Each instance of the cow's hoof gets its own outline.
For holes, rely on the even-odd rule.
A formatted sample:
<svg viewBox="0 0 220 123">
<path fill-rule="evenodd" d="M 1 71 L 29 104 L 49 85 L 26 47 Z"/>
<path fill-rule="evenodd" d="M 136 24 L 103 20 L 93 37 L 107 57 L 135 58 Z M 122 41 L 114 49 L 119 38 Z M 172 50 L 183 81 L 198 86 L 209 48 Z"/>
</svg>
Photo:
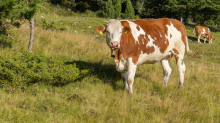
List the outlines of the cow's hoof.
<svg viewBox="0 0 220 123">
<path fill-rule="evenodd" d="M 179 85 L 178 89 L 183 89 L 185 87 L 183 85 Z"/>
<path fill-rule="evenodd" d="M 167 87 L 167 84 L 165 83 L 164 82 L 162 86 L 165 88 Z"/>
</svg>

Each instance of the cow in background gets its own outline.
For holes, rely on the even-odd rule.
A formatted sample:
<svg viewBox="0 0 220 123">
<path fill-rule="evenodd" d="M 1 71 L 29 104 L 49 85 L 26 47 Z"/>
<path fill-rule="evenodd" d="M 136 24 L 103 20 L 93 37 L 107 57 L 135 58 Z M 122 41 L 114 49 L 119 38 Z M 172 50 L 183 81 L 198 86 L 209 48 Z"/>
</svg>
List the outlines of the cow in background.
<svg viewBox="0 0 220 123">
<path fill-rule="evenodd" d="M 212 42 L 212 40 L 216 39 L 212 37 L 214 36 L 211 35 L 211 32 L 209 28 L 202 26 L 196 26 L 193 31 L 194 35 L 197 36 L 198 40 L 198 43 L 200 43 L 200 38 L 201 36 L 204 37 L 204 44 L 206 41 L 206 37 L 209 41 L 209 44 L 213 43 Z"/>
<path fill-rule="evenodd" d="M 100 26 L 96 28 L 96 32 L 101 34 L 106 32 L 106 43 L 114 53 L 112 53 L 115 61 L 117 71 L 121 72 L 123 83 L 124 81 L 124 88 L 130 93 L 134 93 L 132 88 L 136 71 L 137 65 L 146 64 L 154 64 L 160 61 L 163 68 L 164 77 L 163 80 L 163 85 L 166 87 L 172 71 L 170 63 L 170 59 L 173 55 L 175 57 L 178 68 L 179 78 L 180 78 L 179 83 L 179 88 L 183 88 L 184 76 L 186 68 L 184 62 L 184 58 L 185 50 L 191 55 L 195 55 L 199 53 L 190 51 L 188 43 L 187 33 L 184 25 L 179 21 L 174 19 L 162 18 L 163 19 L 139 20 L 121 20 L 113 19 L 109 20 L 106 26 Z"/>
</svg>

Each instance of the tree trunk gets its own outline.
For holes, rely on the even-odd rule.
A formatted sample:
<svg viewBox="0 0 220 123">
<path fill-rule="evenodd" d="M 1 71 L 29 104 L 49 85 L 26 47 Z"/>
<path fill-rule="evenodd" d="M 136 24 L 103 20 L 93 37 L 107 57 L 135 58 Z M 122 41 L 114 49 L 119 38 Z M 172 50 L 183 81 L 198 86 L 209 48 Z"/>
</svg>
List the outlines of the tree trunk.
<svg viewBox="0 0 220 123">
<path fill-rule="evenodd" d="M 34 16 L 30 21 L 30 30 L 31 28 L 30 35 L 29 45 L 28 48 L 31 53 L 32 52 L 32 48 L 34 37 Z"/>
<path fill-rule="evenodd" d="M 184 24 L 185 24 L 184 21 L 183 16 L 181 16 L 180 21 Z"/>
<path fill-rule="evenodd" d="M 76 7 L 75 0 L 71 0 L 72 6 L 72 10 L 76 10 Z"/>
<path fill-rule="evenodd" d="M 141 13 L 141 9 L 142 9 L 144 4 L 144 0 L 142 0 L 141 7 L 140 6 L 139 11 L 140 13 L 139 14 Z"/>
</svg>

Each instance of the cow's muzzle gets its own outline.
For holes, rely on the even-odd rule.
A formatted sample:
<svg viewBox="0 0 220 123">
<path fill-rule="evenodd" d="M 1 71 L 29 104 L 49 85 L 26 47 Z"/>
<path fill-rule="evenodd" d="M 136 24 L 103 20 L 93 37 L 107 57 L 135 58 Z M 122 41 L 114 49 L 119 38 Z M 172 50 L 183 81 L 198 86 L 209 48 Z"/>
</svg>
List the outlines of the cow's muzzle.
<svg viewBox="0 0 220 123">
<path fill-rule="evenodd" d="M 110 44 L 111 49 L 115 51 L 116 50 L 119 48 L 120 48 L 120 44 L 116 41 L 112 41 Z"/>
</svg>

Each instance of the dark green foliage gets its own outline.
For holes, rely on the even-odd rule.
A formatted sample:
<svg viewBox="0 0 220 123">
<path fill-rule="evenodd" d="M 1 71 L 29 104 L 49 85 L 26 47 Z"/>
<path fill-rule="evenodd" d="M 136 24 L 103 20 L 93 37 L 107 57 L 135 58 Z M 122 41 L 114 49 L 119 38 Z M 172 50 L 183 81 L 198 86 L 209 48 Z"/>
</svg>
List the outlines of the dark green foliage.
<svg viewBox="0 0 220 123">
<path fill-rule="evenodd" d="M 135 14 L 134 9 L 130 0 L 128 0 L 127 3 L 125 13 L 125 18 L 130 19 L 134 19 L 135 18 Z"/>
<path fill-rule="evenodd" d="M 81 66 L 76 66 L 76 64 L 75 63 L 71 64 L 67 64 L 68 60 L 68 58 L 58 58 L 48 57 L 44 56 L 42 52 L 35 53 L 31 53 L 26 51 L 21 55 L 16 55 L 12 58 L 6 58 L 0 57 L 0 81 L 1 85 L 10 84 L 17 86 L 16 85 L 32 83 L 40 83 L 38 82 L 49 84 L 64 84 L 62 83 L 73 81 L 91 72 L 92 72 L 93 68 L 83 65 L 83 69 L 80 70 Z"/>
<path fill-rule="evenodd" d="M 216 21 L 215 19 L 216 24 L 220 25 L 220 15 L 217 15 Z"/>
<path fill-rule="evenodd" d="M 115 9 L 113 5 L 112 0 L 108 0 L 106 4 L 104 15 L 107 19 L 107 17 L 114 18 L 115 18 Z"/>
<path fill-rule="evenodd" d="M 135 5 L 134 4 L 135 8 L 139 14 L 140 14 L 146 10 L 147 9 L 143 6 L 146 4 L 147 0 L 136 0 L 136 4 Z"/>
<path fill-rule="evenodd" d="M 49 22 L 45 20 L 47 19 L 41 19 L 36 25 L 40 26 L 47 30 L 47 29 L 58 30 L 62 31 L 67 30 L 67 27 L 63 26 L 63 23 L 62 25 L 63 22 L 53 22 L 55 21 Z"/>
<path fill-rule="evenodd" d="M 1 0 L 0 3 L 0 30 L 1 32 L 5 32 L 6 30 L 11 24 L 17 26 L 18 28 L 20 23 L 19 23 L 15 20 L 19 18 L 23 18 L 29 20 L 34 16 L 34 15 L 41 7 L 40 2 L 42 1 L 40 0 Z M 11 21 L 6 21 L 6 20 L 10 20 Z"/>
<path fill-rule="evenodd" d="M 57 23 L 53 22 L 50 22 L 50 23 L 45 20 L 47 19 L 41 19 L 41 24 L 44 29 L 57 29 Z"/>
<path fill-rule="evenodd" d="M 98 11 L 97 15 L 102 17 L 119 18 L 122 16 L 124 18 L 134 18 L 136 17 L 132 15 L 138 14 L 141 18 L 160 18 L 164 17 L 178 19 L 179 21 L 182 16 L 184 18 L 185 22 L 189 19 L 199 24 L 204 24 L 208 22 L 207 24 L 211 24 L 215 23 L 216 24 L 218 23 L 217 19 L 219 14 L 220 14 L 220 1 L 218 0 L 163 0 L 50 0 L 51 2 L 55 1 L 54 3 L 63 5 L 66 7 L 75 6 L 75 10 L 77 11 L 84 12 L 87 10 Z"/>
<path fill-rule="evenodd" d="M 121 16 L 121 11 L 122 7 L 121 4 L 121 0 L 113 0 L 114 5 L 115 9 L 115 14 L 116 18 L 122 17 Z"/>
</svg>

